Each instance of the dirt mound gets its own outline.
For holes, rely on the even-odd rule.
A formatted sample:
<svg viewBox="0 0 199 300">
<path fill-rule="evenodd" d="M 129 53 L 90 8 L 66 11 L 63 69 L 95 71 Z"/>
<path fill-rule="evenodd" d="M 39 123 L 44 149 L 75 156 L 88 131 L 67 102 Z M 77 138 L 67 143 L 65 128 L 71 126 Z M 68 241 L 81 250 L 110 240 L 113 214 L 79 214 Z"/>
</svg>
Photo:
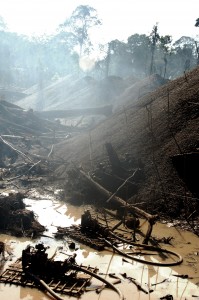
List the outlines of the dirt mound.
<svg viewBox="0 0 199 300">
<path fill-rule="evenodd" d="M 129 98 L 132 92 L 126 93 L 127 97 L 124 97 L 124 103 L 123 107 L 106 120 L 101 123 L 88 133 L 71 139 L 59 145 L 56 150 L 59 156 L 63 156 L 65 160 L 80 165 L 87 171 L 95 170 L 99 163 L 108 161 L 107 154 L 104 145 L 111 142 L 119 157 L 123 157 L 127 152 L 136 161 L 140 161 L 146 179 L 137 192 L 131 199 L 132 202 L 145 202 L 145 209 L 154 213 L 157 211 L 175 217 L 180 214 L 188 216 L 194 210 L 198 211 L 198 202 L 194 200 L 198 197 L 199 191 L 192 191 L 184 179 L 180 177 L 178 172 L 173 163 L 172 158 L 176 155 L 184 155 L 191 152 L 197 152 L 199 147 L 198 137 L 199 113 L 198 99 L 199 93 L 199 68 L 196 68 L 182 77 L 168 83 L 157 89 L 153 92 L 147 94 L 133 101 Z M 58 174 L 65 174 L 62 168 L 58 168 Z M 157 82 L 161 79 L 156 76 L 155 80 Z M 192 174 L 193 177 L 198 174 Z"/>
<path fill-rule="evenodd" d="M 32 94 L 22 99 L 16 103 L 20 106 L 27 109 L 31 108 L 35 110 L 54 110 L 65 109 L 84 108 L 102 106 L 106 104 L 122 105 L 138 98 L 152 91 L 167 81 L 157 75 L 154 75 L 148 78 L 140 80 L 134 77 L 123 79 L 117 76 L 109 76 L 101 80 L 96 80 L 90 76 L 87 76 L 83 78 L 77 78 L 72 76 L 68 76 L 60 79 L 41 90 L 33 88 L 32 90 Z M 28 93 L 31 93 L 29 89 Z"/>
<path fill-rule="evenodd" d="M 34 214 L 33 212 L 25 209 L 25 205 L 23 202 L 24 195 L 17 193 L 15 194 L 10 194 L 6 196 L 0 196 L 0 230 L 5 232 L 9 232 L 12 234 L 20 236 L 31 236 L 39 234 L 45 230 L 44 226 L 43 226 L 35 219 Z"/>
<path fill-rule="evenodd" d="M 17 102 L 18 105 L 22 107 L 27 109 L 31 108 L 35 110 L 46 110 L 65 109 L 89 107 L 98 106 L 102 106 L 107 103 L 113 103 L 115 98 L 120 94 L 121 94 L 126 87 L 126 85 L 122 78 L 114 76 L 111 76 L 99 81 L 89 76 L 81 78 L 71 77 L 73 76 L 67 76 L 67 77 L 60 79 L 41 90 L 35 90 L 35 86 L 32 90 L 33 94 L 26 97 Z"/>
</svg>

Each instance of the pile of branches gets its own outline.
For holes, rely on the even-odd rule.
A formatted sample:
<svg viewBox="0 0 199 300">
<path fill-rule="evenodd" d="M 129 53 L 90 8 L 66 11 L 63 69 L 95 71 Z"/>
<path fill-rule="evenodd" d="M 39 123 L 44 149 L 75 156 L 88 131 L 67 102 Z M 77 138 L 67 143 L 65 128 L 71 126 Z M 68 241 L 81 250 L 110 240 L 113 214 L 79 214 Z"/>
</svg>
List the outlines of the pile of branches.
<svg viewBox="0 0 199 300">
<path fill-rule="evenodd" d="M 0 173 L 4 176 L 0 180 L 7 181 L 12 181 L 19 177 L 37 176 L 51 174 L 56 167 L 64 164 L 63 158 L 55 156 L 54 149 L 54 145 L 59 142 L 70 137 L 69 128 L 63 125 L 58 122 L 54 122 L 37 117 L 32 110 L 27 111 L 11 103 L 4 101 L 0 101 Z"/>
<path fill-rule="evenodd" d="M 51 122 L 47 120 L 39 118 L 35 115 L 31 109 L 27 111 L 14 104 L 0 100 L 0 135 L 13 135 L 28 136 L 26 135 L 33 136 L 37 136 L 43 133 L 54 133 L 52 132 L 66 129 L 66 127 L 56 122 Z"/>
</svg>

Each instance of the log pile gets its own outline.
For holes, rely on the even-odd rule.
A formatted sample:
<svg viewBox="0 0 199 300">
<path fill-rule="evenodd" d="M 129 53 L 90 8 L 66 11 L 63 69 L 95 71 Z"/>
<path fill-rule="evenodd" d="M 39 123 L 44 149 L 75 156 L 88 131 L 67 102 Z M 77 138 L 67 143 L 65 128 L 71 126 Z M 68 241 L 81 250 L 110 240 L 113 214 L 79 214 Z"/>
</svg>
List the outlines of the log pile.
<svg viewBox="0 0 199 300">
<path fill-rule="evenodd" d="M 34 114 L 41 117 L 50 119 L 59 118 L 66 119 L 64 118 L 71 117 L 79 116 L 92 115 L 101 115 L 110 116 L 112 113 L 112 105 L 106 105 L 108 106 L 98 107 L 77 109 L 63 110 L 57 110 L 39 111 L 35 111 Z"/>
</svg>

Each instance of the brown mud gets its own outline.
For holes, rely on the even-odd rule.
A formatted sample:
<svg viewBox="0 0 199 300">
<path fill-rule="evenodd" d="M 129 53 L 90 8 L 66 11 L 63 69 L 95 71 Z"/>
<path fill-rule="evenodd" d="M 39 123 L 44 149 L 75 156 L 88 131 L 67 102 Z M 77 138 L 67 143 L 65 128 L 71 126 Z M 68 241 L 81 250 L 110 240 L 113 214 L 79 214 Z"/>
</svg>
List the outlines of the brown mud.
<svg viewBox="0 0 199 300">
<path fill-rule="evenodd" d="M 117 288 L 121 290 L 126 300 L 134 299 L 159 299 L 164 296 L 171 294 L 175 300 L 193 299 L 199 296 L 198 290 L 199 276 L 199 248 L 198 237 L 189 232 L 180 230 L 174 226 L 170 227 L 173 224 L 167 224 L 155 223 L 152 237 L 159 238 L 172 236 L 171 245 L 160 244 L 161 246 L 179 253 L 183 258 L 183 263 L 178 266 L 170 267 L 164 267 L 150 266 L 126 259 L 108 249 L 103 251 L 98 252 L 76 242 L 77 263 L 86 265 L 97 266 L 99 269 L 99 274 L 111 282 L 116 280 L 109 275 L 113 274 L 121 280 L 121 283 L 117 284 Z M 5 242 L 7 247 L 12 253 L 4 268 L 15 261 L 21 255 L 21 251 L 29 244 L 34 244 L 40 241 L 49 246 L 49 255 L 52 256 L 56 248 L 61 247 L 57 254 L 57 259 L 65 259 L 65 253 L 71 254 L 75 251 L 68 248 L 69 240 L 55 240 L 46 236 L 52 236 L 52 233 L 56 231 L 56 226 L 68 226 L 75 223 L 79 225 L 81 216 L 85 208 L 84 206 L 78 208 L 52 199 L 34 200 L 24 200 L 29 209 L 38 213 L 38 220 L 42 220 L 42 225 L 48 229 L 42 237 L 33 241 L 28 238 L 16 238 L 5 235 L 0 235 L 0 240 Z M 43 292 L 33 289 L 0 284 L 0 290 L 4 299 L 11 299 L 15 300 L 24 299 L 40 299 L 42 300 L 51 299 L 51 296 L 46 296 Z M 101 287 L 102 283 L 94 281 L 91 286 L 95 291 L 87 291 L 81 297 L 81 299 L 107 299 L 107 297 L 117 299 L 118 296 L 112 291 L 108 289 L 104 289 L 100 294 L 96 293 L 95 289 Z M 138 289 L 136 285 L 132 282 L 131 278 L 135 279 L 141 286 L 145 290 L 154 290 L 148 294 Z M 158 259 L 157 255 L 141 255 L 143 260 L 147 259 L 156 262 Z M 140 226 L 144 232 L 146 229 L 146 222 L 141 219 Z M 122 244 L 120 250 L 125 250 L 126 246 Z M 68 296 L 63 296 L 63 299 L 68 299 Z M 77 299 L 71 296 L 70 299 Z M 10 294 L 13 297 L 9 298 Z"/>
</svg>

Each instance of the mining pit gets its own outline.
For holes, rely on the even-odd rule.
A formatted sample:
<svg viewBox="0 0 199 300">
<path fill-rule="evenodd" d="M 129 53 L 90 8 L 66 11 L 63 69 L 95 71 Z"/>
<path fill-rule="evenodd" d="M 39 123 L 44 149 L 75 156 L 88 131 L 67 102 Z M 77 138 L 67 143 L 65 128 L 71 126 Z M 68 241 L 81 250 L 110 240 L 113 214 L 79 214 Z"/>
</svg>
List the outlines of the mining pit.
<svg viewBox="0 0 199 300">
<path fill-rule="evenodd" d="M 190 121 L 185 115 L 188 100 L 183 97 L 185 89 L 191 100 L 195 93 L 192 86 L 198 79 L 198 71 L 194 70 L 192 76 L 192 80 L 181 78 L 151 94 L 149 98 L 137 99 L 137 103 L 129 105 L 130 97 L 122 110 L 118 106 L 112 116 L 110 110 L 106 120 L 100 121 L 98 125 L 90 123 L 79 127 L 82 118 L 73 126 L 64 125 L 60 122 L 41 119 L 33 110 L 26 111 L 15 105 L 4 101 L 0 102 L 0 256 L 1 263 L 0 284 L 0 299 L 26 300 L 39 299 L 105 299 L 151 299 L 182 300 L 199 299 L 199 258 L 198 191 L 197 180 L 191 181 L 193 167 L 186 165 L 187 172 L 185 177 L 184 162 L 188 163 L 188 157 L 194 167 L 194 178 L 197 178 L 198 151 L 197 130 L 196 126 L 198 110 L 189 105 Z M 168 101 L 164 101 L 169 89 Z"/>
</svg>

